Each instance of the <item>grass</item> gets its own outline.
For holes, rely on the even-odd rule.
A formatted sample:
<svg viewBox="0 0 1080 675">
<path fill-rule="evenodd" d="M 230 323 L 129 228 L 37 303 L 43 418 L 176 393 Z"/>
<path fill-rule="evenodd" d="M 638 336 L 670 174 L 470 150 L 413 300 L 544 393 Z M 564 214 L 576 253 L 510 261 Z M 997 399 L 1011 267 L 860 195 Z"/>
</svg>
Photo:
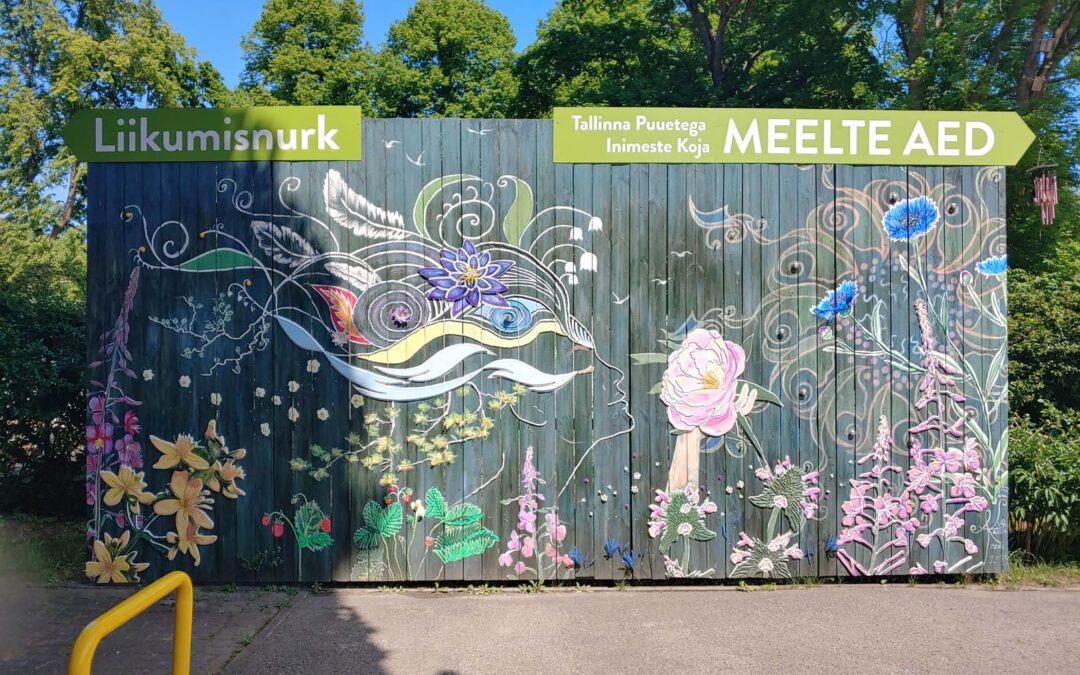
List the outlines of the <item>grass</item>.
<svg viewBox="0 0 1080 675">
<path fill-rule="evenodd" d="M 1020 555 L 1010 555 L 1009 571 L 996 576 L 995 585 L 1007 588 L 1034 587 L 1044 587 L 1057 588 L 1075 586 L 1080 586 L 1080 563 L 1075 562 L 1063 563 L 1031 562 L 1024 563 Z"/>
<path fill-rule="evenodd" d="M 17 514 L 13 515 L 0 515 L 0 578 L 14 577 L 34 583 L 59 584 L 83 578 L 87 553 L 84 522 Z"/>
</svg>

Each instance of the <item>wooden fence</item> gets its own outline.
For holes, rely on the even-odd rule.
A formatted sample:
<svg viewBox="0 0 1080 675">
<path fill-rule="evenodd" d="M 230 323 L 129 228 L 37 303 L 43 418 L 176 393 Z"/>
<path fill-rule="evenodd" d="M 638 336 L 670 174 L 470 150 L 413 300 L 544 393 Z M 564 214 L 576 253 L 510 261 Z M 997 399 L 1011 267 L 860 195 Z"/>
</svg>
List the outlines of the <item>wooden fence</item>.
<svg viewBox="0 0 1080 675">
<path fill-rule="evenodd" d="M 88 422 L 89 577 L 120 582 L 183 568 L 201 582 L 801 577 L 1000 571 L 1006 564 L 1007 481 L 1004 172 L 998 168 L 730 165 L 553 165 L 550 121 L 365 120 L 363 162 L 94 164 L 88 174 L 90 396 Z"/>
</svg>

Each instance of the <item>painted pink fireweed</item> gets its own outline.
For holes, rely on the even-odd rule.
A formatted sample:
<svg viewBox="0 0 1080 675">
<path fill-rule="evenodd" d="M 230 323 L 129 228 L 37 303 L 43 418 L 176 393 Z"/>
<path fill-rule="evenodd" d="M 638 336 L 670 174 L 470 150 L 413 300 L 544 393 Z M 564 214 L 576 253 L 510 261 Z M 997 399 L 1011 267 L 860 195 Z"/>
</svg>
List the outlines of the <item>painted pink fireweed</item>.
<svg viewBox="0 0 1080 675">
<path fill-rule="evenodd" d="M 567 527 L 560 520 L 554 507 L 542 507 L 545 497 L 540 490 L 540 486 L 547 485 L 533 462 L 533 449 L 530 445 L 526 452 L 521 471 L 522 494 L 503 502 L 507 504 L 514 502 L 518 504 L 518 522 L 508 539 L 505 550 L 498 558 L 500 566 L 513 568 L 512 578 L 519 578 L 528 573 L 533 573 L 541 583 L 547 578 L 558 578 L 560 567 L 568 571 L 576 568 L 573 559 L 559 549 L 567 533 Z"/>
<path fill-rule="evenodd" d="M 650 517 L 648 529 L 651 538 L 659 538 L 659 550 L 665 557 L 665 566 L 671 576 L 683 577 L 690 576 L 704 576 L 713 570 L 691 572 L 689 568 L 690 545 L 689 540 L 708 541 L 714 538 L 717 534 L 706 526 L 706 516 L 717 512 L 717 505 L 707 497 L 702 501 L 698 490 L 691 484 L 682 489 L 668 493 L 657 489 L 654 504 L 650 505 Z M 682 554 L 680 559 L 671 558 L 667 555 L 676 544 L 680 545 Z"/>
</svg>

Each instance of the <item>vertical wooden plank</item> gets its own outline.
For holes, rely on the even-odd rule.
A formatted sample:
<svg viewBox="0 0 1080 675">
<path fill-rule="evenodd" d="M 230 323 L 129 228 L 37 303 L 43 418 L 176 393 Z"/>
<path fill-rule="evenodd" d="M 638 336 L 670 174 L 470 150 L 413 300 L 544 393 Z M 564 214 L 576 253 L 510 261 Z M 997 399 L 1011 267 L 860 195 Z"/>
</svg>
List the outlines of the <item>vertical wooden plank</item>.
<svg viewBox="0 0 1080 675">
<path fill-rule="evenodd" d="M 634 234 L 630 228 L 632 209 L 629 165 L 612 165 L 610 169 L 607 194 L 599 201 L 607 207 L 598 216 L 603 226 L 603 234 L 596 233 L 603 243 L 599 256 L 610 271 L 599 270 L 594 306 L 605 306 L 605 325 L 598 328 L 593 339 L 607 333 L 607 348 L 602 357 L 615 369 L 604 380 L 606 388 L 596 409 L 602 412 L 601 434 L 607 435 L 628 429 L 628 420 L 631 360 L 629 334 L 631 323 L 629 297 L 631 285 L 630 266 L 630 240 Z M 594 537 L 594 550 L 584 552 L 585 556 L 597 558 L 596 578 L 618 579 L 621 575 L 613 561 L 604 561 L 598 551 L 609 538 L 625 543 L 633 548 L 632 520 L 638 518 L 647 519 L 649 494 L 641 492 L 640 480 L 643 464 L 637 454 L 632 452 L 629 433 L 624 433 L 609 441 L 610 456 L 615 458 L 618 496 L 622 504 L 616 516 L 609 520 L 607 531 Z"/>
<path fill-rule="evenodd" d="M 817 344 L 817 369 L 816 424 L 814 432 L 817 444 L 829 459 L 833 467 L 825 484 L 834 495 L 842 484 L 844 472 L 851 469 L 840 465 L 835 428 L 837 404 L 835 353 L 827 352 L 826 347 L 832 338 L 823 336 L 819 333 Z M 835 246 L 836 248 L 834 210 L 836 170 L 831 166 L 818 166 L 815 171 L 818 177 L 816 184 L 815 219 L 814 278 L 818 291 L 818 298 L 837 287 Z M 817 550 L 824 550 L 829 537 L 839 531 L 840 523 L 838 513 L 834 511 L 827 526 L 818 528 Z M 819 574 L 828 576 L 839 575 L 845 570 L 837 565 L 833 557 L 819 558 Z"/>
<path fill-rule="evenodd" d="M 694 312 L 692 301 L 696 296 L 692 289 L 697 283 L 690 272 L 695 262 L 692 257 L 683 253 L 687 250 L 687 211 L 686 190 L 688 166 L 680 164 L 672 164 L 667 167 L 665 204 L 666 210 L 666 241 L 663 245 L 663 251 L 667 261 L 667 283 L 661 287 L 666 297 L 666 321 L 659 327 L 666 333 L 671 334 L 685 324 Z M 680 537 L 668 552 L 661 552 L 653 562 L 653 578 L 667 578 L 668 559 L 678 564 L 686 571 L 703 567 L 707 559 L 707 544 L 694 541 L 688 537 Z M 688 476 L 693 489 L 703 495 L 702 473 L 699 468 Z M 665 425 L 668 431 L 666 438 L 667 457 L 674 457 L 676 437 L 672 432 L 670 423 Z M 673 342 L 681 342 L 685 337 L 685 333 L 681 332 L 677 336 L 669 338 Z M 700 453 L 705 440 L 699 446 L 691 451 Z M 667 486 L 674 491 L 676 486 Z"/>
<path fill-rule="evenodd" d="M 834 332 L 837 343 L 835 349 L 827 346 L 828 357 L 834 366 L 835 415 L 833 419 L 835 442 L 831 449 L 835 460 L 837 492 L 857 477 L 858 471 L 855 464 L 854 451 L 855 442 L 858 437 L 860 422 L 856 399 L 854 374 L 856 362 L 851 353 L 855 348 L 857 337 L 853 322 L 838 318 L 834 323 Z M 850 193 L 853 188 L 855 167 L 839 165 L 834 168 L 835 186 L 824 217 L 833 242 L 834 282 L 824 284 L 830 290 L 847 281 L 855 282 L 857 289 L 852 316 L 859 316 L 863 279 L 855 262 L 849 239 L 852 213 Z M 842 511 L 833 511 L 832 533 L 842 530 Z M 856 560 L 861 563 L 868 561 L 865 549 L 857 546 L 854 551 Z M 836 567 L 838 575 L 845 576 L 850 573 L 846 566 L 841 565 Z"/>
<path fill-rule="evenodd" d="M 840 503 L 829 505 L 830 488 L 835 486 L 835 458 L 829 456 L 817 442 L 816 422 L 818 402 L 821 395 L 817 372 L 819 321 L 810 311 L 818 301 L 820 289 L 816 279 L 817 272 L 816 255 L 817 217 L 815 206 L 819 168 L 815 166 L 796 166 L 795 184 L 796 242 L 788 269 L 796 285 L 797 291 L 795 334 L 797 368 L 792 387 L 794 395 L 790 402 L 797 419 L 797 442 L 799 455 L 803 463 L 811 462 L 820 468 L 820 484 L 828 509 L 822 513 L 830 514 Z M 802 541 L 804 549 L 811 549 L 817 555 L 808 556 L 801 569 L 811 576 L 817 575 L 827 555 L 826 547 L 821 544 L 831 536 L 831 515 L 820 515 L 808 523 Z"/>
<path fill-rule="evenodd" d="M 739 216 L 747 210 L 742 166 L 733 164 L 723 166 L 723 188 L 722 197 L 717 203 L 726 205 L 729 214 L 723 220 L 722 240 L 723 270 L 722 331 L 725 339 L 745 347 L 745 336 L 741 324 L 728 322 L 728 316 L 743 316 L 742 292 L 744 281 L 742 235 Z M 736 434 L 725 435 L 722 450 L 725 454 L 724 473 L 732 490 L 726 520 L 729 543 L 732 548 L 744 531 L 750 536 L 763 536 L 762 532 L 753 529 L 748 521 L 749 511 L 754 508 L 747 498 L 754 486 L 746 478 L 746 467 L 757 460 L 754 451 L 738 444 Z M 728 576 L 731 576 L 734 566 L 729 556 L 725 555 Z"/>
<path fill-rule="evenodd" d="M 758 207 L 751 225 L 755 246 L 759 251 L 759 271 L 757 275 L 759 286 L 759 316 L 756 345 L 757 355 L 753 382 L 780 396 L 779 380 L 782 372 L 779 327 L 781 319 L 780 296 L 781 292 L 779 267 L 780 263 L 779 239 L 780 229 L 780 167 L 773 165 L 761 165 L 758 175 L 759 185 Z M 759 402 L 750 413 L 760 426 L 759 437 L 767 460 L 774 464 L 788 457 L 794 465 L 798 463 L 798 454 L 784 443 L 781 433 L 781 407 Z M 787 522 L 781 522 L 776 534 L 793 532 L 792 545 L 796 545 L 800 533 Z M 789 572 L 794 576 L 798 574 L 800 562 L 792 559 L 788 564 Z"/>
<path fill-rule="evenodd" d="M 783 455 L 789 455 L 794 463 L 801 467 L 808 466 L 818 469 L 818 456 L 809 448 L 801 446 L 799 437 L 801 401 L 799 397 L 800 356 L 802 344 L 801 324 L 811 324 L 813 318 L 806 307 L 800 308 L 800 272 L 802 268 L 799 245 L 805 234 L 803 225 L 807 214 L 799 209 L 799 168 L 793 165 L 781 165 L 772 188 L 777 196 L 775 223 L 771 222 L 768 230 L 775 238 L 774 271 L 772 275 L 777 288 L 777 319 L 766 324 L 766 339 L 774 341 L 778 372 L 770 381 L 770 390 L 780 398 L 778 447 Z M 812 569 L 816 571 L 816 557 L 824 552 L 816 550 L 816 542 L 810 533 L 817 523 L 809 518 L 806 524 L 792 542 L 807 553 L 803 560 L 790 562 L 791 575 L 798 577 L 809 576 Z"/>
</svg>

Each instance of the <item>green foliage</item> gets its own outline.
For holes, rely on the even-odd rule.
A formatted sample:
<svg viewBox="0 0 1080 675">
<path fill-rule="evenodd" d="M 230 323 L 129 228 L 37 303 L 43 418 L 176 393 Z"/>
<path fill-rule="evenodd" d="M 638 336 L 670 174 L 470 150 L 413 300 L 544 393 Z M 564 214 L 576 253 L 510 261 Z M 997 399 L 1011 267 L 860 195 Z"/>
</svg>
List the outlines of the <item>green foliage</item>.
<svg viewBox="0 0 1080 675">
<path fill-rule="evenodd" d="M 390 117 L 507 117 L 517 90 L 517 82 L 512 70 L 516 40 L 506 17 L 479 0 L 418 0 L 405 18 L 391 26 L 386 44 L 377 57 L 376 104 L 379 115 Z"/>
<path fill-rule="evenodd" d="M 57 235 L 71 223 L 79 222 L 83 209 L 84 170 L 62 144 L 58 134 L 70 115 L 79 109 L 101 107 L 127 108 L 142 105 L 153 107 L 189 107 L 228 102 L 228 94 L 217 71 L 208 63 L 198 61 L 182 37 L 172 31 L 153 2 L 146 0 L 103 0 L 75 3 L 64 0 L 4 0 L 0 5 L 0 213 L 28 224 L 35 231 Z"/>
<path fill-rule="evenodd" d="M 672 7 L 660 11 L 651 0 L 564 0 L 555 7 L 539 27 L 536 41 L 527 47 L 516 63 L 515 70 L 521 83 L 514 113 L 524 117 L 548 117 L 553 106 L 582 105 L 703 105 L 708 95 L 708 77 L 700 46 Z"/>
<path fill-rule="evenodd" d="M 85 245 L 74 231 L 53 240 L 36 234 L 27 223 L 0 220 L 0 342 L 5 346 L 0 352 L 0 425 L 5 431 L 0 437 L 0 509 L 18 508 L 43 513 L 76 513 L 83 509 L 83 457 L 85 406 L 84 372 L 86 355 L 85 340 Z"/>
<path fill-rule="evenodd" d="M 1010 270 L 1009 275 L 1009 350 L 1010 404 L 1014 414 L 1029 416 L 1036 421 L 1041 421 L 1048 402 L 1060 408 L 1080 410 L 1080 278 L 1077 263 L 1080 245 L 1074 243 L 1067 246 L 1064 255 L 1050 265 L 1059 268 L 1056 272 L 1029 273 L 1022 270 Z"/>
<path fill-rule="evenodd" d="M 1010 432 L 1009 481 L 1011 539 L 1030 555 L 1038 559 L 1057 559 L 1075 552 L 1074 546 L 1080 537 L 1080 440 L 1075 431 L 1080 423 L 1080 413 L 1065 414 L 1053 412 L 1045 415 L 1049 419 L 1038 426 L 1025 417 L 1015 420 Z"/>
<path fill-rule="evenodd" d="M 240 89 L 257 105 L 363 105 L 366 115 L 371 111 L 365 96 L 372 55 L 363 42 L 363 14 L 360 3 L 355 0 L 268 0 L 251 31 L 242 41 L 245 65 Z"/>
</svg>

